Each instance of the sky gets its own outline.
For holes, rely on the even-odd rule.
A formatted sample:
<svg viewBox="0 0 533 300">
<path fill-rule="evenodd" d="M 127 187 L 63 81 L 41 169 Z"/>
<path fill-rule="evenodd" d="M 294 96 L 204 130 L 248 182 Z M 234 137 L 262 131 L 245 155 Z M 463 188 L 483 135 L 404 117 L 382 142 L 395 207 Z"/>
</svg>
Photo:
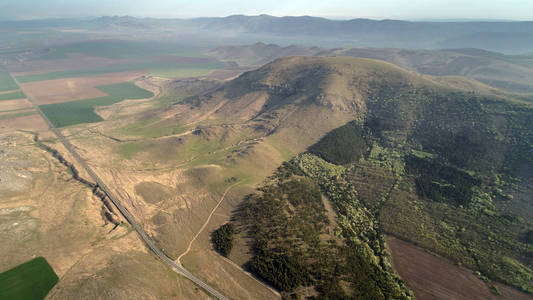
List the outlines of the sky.
<svg viewBox="0 0 533 300">
<path fill-rule="evenodd" d="M 278 16 L 293 16 L 308 15 L 342 19 L 354 18 L 395 19 L 474 19 L 523 20 L 533 20 L 533 0 L 256 0 L 106 0 L 0 0 L 0 20 L 17 19 L 67 18 L 127 15 L 139 17 L 184 18 L 214 16 L 226 16 L 234 14 L 256 15 L 261 14 L 266 14 Z"/>
</svg>

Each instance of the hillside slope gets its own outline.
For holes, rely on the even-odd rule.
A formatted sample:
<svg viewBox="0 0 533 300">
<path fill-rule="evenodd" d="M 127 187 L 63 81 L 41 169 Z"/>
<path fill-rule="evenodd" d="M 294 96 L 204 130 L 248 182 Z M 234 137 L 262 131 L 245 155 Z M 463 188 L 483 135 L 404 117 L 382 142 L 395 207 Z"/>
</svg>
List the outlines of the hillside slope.
<svg viewBox="0 0 533 300">
<path fill-rule="evenodd" d="M 302 152 L 321 138 L 306 154 L 300 155 L 283 165 L 257 193 L 246 198 L 233 219 L 239 237 L 252 241 L 253 256 L 247 265 L 253 272 L 287 294 L 314 295 L 349 298 L 366 297 L 410 297 L 410 293 L 391 267 L 385 245 L 384 232 L 410 241 L 478 271 L 494 290 L 490 279 L 506 283 L 528 292 L 532 291 L 532 254 L 527 237 L 533 226 L 529 218 L 532 208 L 531 178 L 533 139 L 533 108 L 529 104 L 469 90 L 465 91 L 380 61 L 345 57 L 291 57 L 277 60 L 255 71 L 248 72 L 213 92 L 190 98 L 180 105 L 192 105 L 191 120 L 210 111 L 209 122 L 247 126 L 260 138 L 260 142 L 250 147 L 244 155 L 264 143 L 291 148 L 290 153 Z M 361 283 L 353 274 L 369 276 Z M 323 255 L 337 258 L 329 262 Z M 332 131 L 339 123 L 348 124 Z"/>
</svg>

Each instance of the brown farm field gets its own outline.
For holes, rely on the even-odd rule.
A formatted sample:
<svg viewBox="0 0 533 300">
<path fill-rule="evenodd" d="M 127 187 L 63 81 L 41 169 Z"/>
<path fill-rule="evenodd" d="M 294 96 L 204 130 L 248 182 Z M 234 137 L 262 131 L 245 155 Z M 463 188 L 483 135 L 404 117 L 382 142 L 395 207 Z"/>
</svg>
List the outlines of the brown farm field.
<svg viewBox="0 0 533 300">
<path fill-rule="evenodd" d="M 33 98 L 37 105 L 51 104 L 78 100 L 95 98 L 107 96 L 108 95 L 96 88 L 98 86 L 129 81 L 144 74 L 139 71 L 133 71 L 131 72 L 126 72 L 112 73 L 88 77 L 70 78 L 42 81 L 26 83 L 22 83 L 21 85 L 25 92 L 29 97 Z"/>
<path fill-rule="evenodd" d="M 18 99 L 14 100 L 10 100 L 0 101 L 0 112 L 2 112 L 12 110 L 17 110 L 23 108 L 27 108 L 32 107 L 31 103 L 26 99 Z"/>
<path fill-rule="evenodd" d="M 388 244 L 392 254 L 394 265 L 402 278 L 413 291 L 418 300 L 435 299 L 513 299 L 533 299 L 533 295 L 528 295 L 510 287 L 495 283 L 502 295 L 500 296 L 493 294 L 490 290 L 488 284 L 484 282 L 479 278 L 470 270 L 458 266 L 443 258 L 433 255 L 414 245 L 392 237 L 388 239 Z"/>
<path fill-rule="evenodd" d="M 24 130 L 39 131 L 48 129 L 48 126 L 42 117 L 34 110 L 29 110 L 27 111 L 11 113 L 6 115 L 0 115 L 0 134 L 12 132 L 20 129 Z"/>
<path fill-rule="evenodd" d="M 3 91 L 0 91 L 0 95 L 4 94 L 8 94 L 20 91 L 17 89 L 13 90 Z"/>
</svg>

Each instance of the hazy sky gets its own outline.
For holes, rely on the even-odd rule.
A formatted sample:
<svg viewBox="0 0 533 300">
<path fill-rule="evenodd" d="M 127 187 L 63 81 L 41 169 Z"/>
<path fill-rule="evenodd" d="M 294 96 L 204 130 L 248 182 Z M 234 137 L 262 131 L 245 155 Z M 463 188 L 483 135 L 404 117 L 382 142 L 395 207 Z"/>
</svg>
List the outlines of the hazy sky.
<svg viewBox="0 0 533 300">
<path fill-rule="evenodd" d="M 17 19 L 63 17 L 84 17 L 108 15 L 129 15 L 141 17 L 171 17 L 186 18 L 202 16 L 225 16 L 233 14 L 255 15 L 264 13 L 278 16 L 287 15 L 306 15 L 323 16 L 335 18 L 353 18 L 357 17 L 411 19 L 508 19 L 533 20 L 533 0 L 262 0 L 258 1 L 246 0 L 94 0 L 0 0 L 0 19 Z"/>
</svg>

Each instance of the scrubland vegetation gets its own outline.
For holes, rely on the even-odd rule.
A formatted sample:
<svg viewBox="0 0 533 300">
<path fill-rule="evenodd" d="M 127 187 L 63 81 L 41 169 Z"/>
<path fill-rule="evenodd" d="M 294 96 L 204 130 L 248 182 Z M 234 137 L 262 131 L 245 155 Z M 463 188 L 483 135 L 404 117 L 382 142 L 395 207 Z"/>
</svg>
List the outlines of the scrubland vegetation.
<svg viewBox="0 0 533 300">
<path fill-rule="evenodd" d="M 253 272 L 287 294 L 293 293 L 305 287 L 313 287 L 320 297 L 334 299 L 354 299 L 363 297 L 377 299 L 394 298 L 398 299 L 410 297 L 410 293 L 403 282 L 394 274 L 384 247 L 383 238 L 378 232 L 370 213 L 354 200 L 354 191 L 348 183 L 339 181 L 344 168 L 330 164 L 313 155 L 304 155 L 284 164 L 271 179 L 270 184 L 260 189 L 260 193 L 246 198 L 237 216 L 238 223 L 253 237 L 255 254 L 248 266 Z M 338 226 L 328 219 L 322 196 L 327 196 L 339 213 Z M 324 183 L 323 178 L 331 179 L 335 183 L 330 185 Z"/>
<path fill-rule="evenodd" d="M 494 280 L 511 285 L 526 292 L 533 293 L 533 252 L 529 238 L 533 222 L 522 216 L 513 199 L 520 185 L 530 185 L 533 166 L 533 109 L 530 105 L 505 99 L 462 92 L 410 82 L 408 77 L 374 74 L 376 78 L 366 84 L 365 94 L 367 109 L 363 117 L 332 131 L 302 154 L 285 163 L 258 193 L 247 197 L 235 218 L 240 229 L 246 231 L 254 240 L 254 256 L 248 266 L 253 272 L 287 294 L 300 293 L 312 286 L 321 298 L 408 298 L 411 294 L 395 273 L 385 246 L 384 234 L 394 235 L 450 259 L 479 273 L 479 277 L 488 282 Z M 336 225 L 329 220 L 321 200 L 322 195 L 328 198 L 336 213 Z"/>
</svg>

